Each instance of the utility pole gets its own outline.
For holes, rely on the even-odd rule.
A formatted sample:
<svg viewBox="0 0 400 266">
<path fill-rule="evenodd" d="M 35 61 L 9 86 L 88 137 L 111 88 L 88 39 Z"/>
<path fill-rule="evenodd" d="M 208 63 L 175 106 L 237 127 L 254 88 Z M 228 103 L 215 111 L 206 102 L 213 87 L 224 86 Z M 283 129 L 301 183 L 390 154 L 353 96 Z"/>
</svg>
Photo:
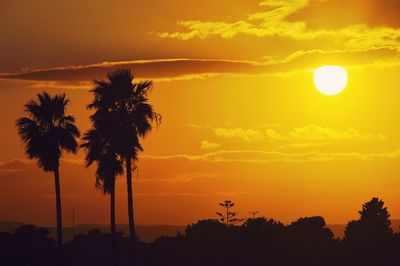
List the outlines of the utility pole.
<svg viewBox="0 0 400 266">
<path fill-rule="evenodd" d="M 75 210 L 73 207 L 72 212 L 72 239 L 75 240 L 75 237 L 74 239 L 75 235 Z"/>
</svg>

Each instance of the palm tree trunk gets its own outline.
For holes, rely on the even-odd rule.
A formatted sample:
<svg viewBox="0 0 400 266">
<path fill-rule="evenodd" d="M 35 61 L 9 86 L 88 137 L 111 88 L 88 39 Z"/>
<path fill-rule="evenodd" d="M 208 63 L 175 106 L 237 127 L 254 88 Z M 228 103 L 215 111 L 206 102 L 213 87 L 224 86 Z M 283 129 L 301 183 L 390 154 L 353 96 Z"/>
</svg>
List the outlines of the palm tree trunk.
<svg viewBox="0 0 400 266">
<path fill-rule="evenodd" d="M 114 179 L 112 184 L 110 196 L 110 223 L 111 227 L 112 247 L 112 253 L 113 265 L 116 266 L 117 266 L 117 250 L 116 235 L 116 231 L 115 212 L 115 179 Z"/>
<path fill-rule="evenodd" d="M 134 222 L 133 203 L 132 182 L 132 168 L 131 159 L 130 157 L 126 159 L 127 188 L 128 206 L 129 228 L 130 233 L 129 237 L 130 249 L 129 255 L 130 253 L 130 265 L 132 266 L 136 265 L 136 258 L 135 237 L 135 231 Z"/>
<path fill-rule="evenodd" d="M 62 266 L 63 263 L 62 254 L 63 239 L 62 234 L 62 213 L 61 200 L 60 181 L 59 172 L 59 168 L 57 167 L 54 171 L 55 183 L 56 203 L 57 224 L 57 262 L 59 266 Z"/>
</svg>

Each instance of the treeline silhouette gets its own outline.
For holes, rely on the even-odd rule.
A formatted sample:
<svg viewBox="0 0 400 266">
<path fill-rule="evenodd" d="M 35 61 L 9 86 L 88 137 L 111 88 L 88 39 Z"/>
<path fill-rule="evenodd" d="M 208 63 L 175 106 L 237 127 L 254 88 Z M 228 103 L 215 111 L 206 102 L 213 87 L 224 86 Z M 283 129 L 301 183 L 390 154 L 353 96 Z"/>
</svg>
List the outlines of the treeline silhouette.
<svg viewBox="0 0 400 266">
<path fill-rule="evenodd" d="M 186 231 L 173 237 L 161 237 L 150 243 L 144 243 L 135 237 L 136 265 L 147 266 L 222 266 L 262 265 L 281 266 L 303 265 L 328 266 L 332 265 L 365 266 L 390 266 L 400 265 L 400 234 L 392 232 L 389 214 L 382 200 L 375 198 L 362 205 L 358 219 L 347 223 L 344 239 L 337 239 L 326 225 L 324 218 L 318 216 L 301 218 L 287 225 L 276 220 L 263 217 L 254 217 L 246 219 L 240 224 L 214 219 L 201 220 L 187 226 Z M 56 265 L 56 242 L 48 236 L 48 229 L 27 225 L 19 228 L 13 233 L 0 233 L 0 251 L 1 265 L 30 266 L 45 266 Z M 64 266 L 107 266 L 115 263 L 122 266 L 130 264 L 130 239 L 120 233 L 116 234 L 115 242 L 118 252 L 117 261 L 114 260 L 110 247 L 111 235 L 97 230 L 92 230 L 85 234 L 75 235 L 74 240 L 64 244 Z"/>
</svg>

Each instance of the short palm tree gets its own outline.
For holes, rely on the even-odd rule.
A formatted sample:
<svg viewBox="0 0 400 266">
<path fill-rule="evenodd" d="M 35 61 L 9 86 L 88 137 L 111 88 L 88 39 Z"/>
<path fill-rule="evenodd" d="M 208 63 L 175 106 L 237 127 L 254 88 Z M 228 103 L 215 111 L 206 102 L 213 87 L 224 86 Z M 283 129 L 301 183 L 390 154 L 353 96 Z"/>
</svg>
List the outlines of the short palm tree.
<svg viewBox="0 0 400 266">
<path fill-rule="evenodd" d="M 101 129 L 110 140 L 112 145 L 116 150 L 119 155 L 125 162 L 127 181 L 128 209 L 130 240 L 132 252 L 135 253 L 134 245 L 136 236 L 135 232 L 133 206 L 132 179 L 132 170 L 136 168 L 133 164 L 137 158 L 138 152 L 143 150 L 138 138 L 144 138 L 152 129 L 153 123 L 158 124 L 161 122 L 161 115 L 155 112 L 151 104 L 148 103 L 148 96 L 152 88 L 152 81 L 146 81 L 137 83 L 133 82 L 134 78 L 130 70 L 122 69 L 114 72 L 108 75 L 108 80 L 104 81 L 96 81 L 96 86 L 92 91 L 95 99 L 87 108 L 96 110 L 91 118 L 97 128 Z M 135 258 L 131 258 L 131 264 L 135 264 Z"/>
<path fill-rule="evenodd" d="M 66 114 L 66 108 L 69 101 L 64 94 L 60 95 L 50 96 L 47 92 L 43 92 L 37 95 L 37 100 L 31 100 L 25 104 L 25 112 L 27 116 L 22 117 L 15 122 L 18 129 L 18 133 L 22 141 L 25 145 L 25 153 L 29 159 L 36 159 L 39 166 L 46 172 L 53 172 L 55 180 L 56 206 L 57 218 L 57 232 L 58 262 L 60 266 L 62 263 L 62 246 L 63 242 L 62 235 L 62 213 L 59 170 L 60 160 L 63 154 L 63 151 L 77 153 L 78 145 L 76 139 L 80 136 L 80 132 L 76 126 L 74 117 Z"/>
<path fill-rule="evenodd" d="M 83 136 L 83 144 L 80 146 L 87 150 L 86 159 L 86 167 L 90 167 L 95 161 L 97 165 L 95 186 L 103 192 L 103 194 L 110 194 L 110 220 L 112 244 L 112 253 L 113 265 L 117 266 L 117 252 L 116 233 L 115 210 L 115 182 L 117 176 L 123 173 L 123 165 L 117 154 L 113 149 L 113 148 L 104 136 L 102 136 L 101 132 L 96 129 L 91 129 Z"/>
</svg>

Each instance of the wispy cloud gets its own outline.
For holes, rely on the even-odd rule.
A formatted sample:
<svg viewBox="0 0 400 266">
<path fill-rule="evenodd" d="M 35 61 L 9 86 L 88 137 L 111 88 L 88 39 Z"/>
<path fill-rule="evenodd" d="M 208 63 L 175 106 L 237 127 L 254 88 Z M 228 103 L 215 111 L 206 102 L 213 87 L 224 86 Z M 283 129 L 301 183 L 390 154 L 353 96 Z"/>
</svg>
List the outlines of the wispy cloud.
<svg viewBox="0 0 400 266">
<path fill-rule="evenodd" d="M 285 162 L 289 163 L 306 162 L 318 162 L 341 161 L 346 161 L 357 160 L 366 161 L 386 159 L 396 159 L 400 158 L 400 149 L 393 151 L 378 153 L 359 153 L 355 152 L 347 153 L 333 153 L 313 152 L 291 153 L 274 151 L 252 150 L 223 150 L 197 155 L 180 154 L 176 155 L 165 156 L 143 155 L 143 158 L 155 160 L 166 160 L 183 159 L 193 161 L 199 161 L 211 163 L 264 163 Z"/>
<path fill-rule="evenodd" d="M 201 143 L 200 148 L 203 150 L 208 150 L 218 148 L 222 145 L 218 144 L 220 143 L 210 142 L 206 140 L 203 140 Z"/>
<path fill-rule="evenodd" d="M 212 36 L 219 36 L 226 39 L 230 39 L 240 35 L 248 35 L 256 37 L 280 37 L 298 40 L 330 39 L 344 49 L 366 49 L 374 47 L 390 47 L 399 48 L 400 29 L 384 26 L 378 26 L 374 27 L 364 24 L 354 24 L 345 26 L 339 29 L 331 29 L 327 28 L 315 29 L 308 28 L 306 20 L 290 20 L 288 18 L 306 7 L 312 2 L 327 2 L 323 0 L 291 0 L 287 1 L 275 0 L 267 0 L 260 3 L 260 11 L 254 12 L 239 20 L 230 22 L 226 21 L 206 21 L 196 20 L 180 21 L 177 23 L 187 29 L 186 31 L 166 32 L 161 32 L 157 35 L 162 38 L 173 38 L 183 40 L 187 40 L 195 38 L 205 39 Z"/>
<path fill-rule="evenodd" d="M 0 173 L 9 173 L 18 172 L 28 168 L 28 167 L 32 166 L 32 163 L 30 161 L 23 159 L 14 159 L 8 161 L 0 162 Z"/>
<path fill-rule="evenodd" d="M 16 79 L 37 81 L 58 82 L 74 82 L 78 84 L 81 82 L 87 82 L 91 80 L 104 78 L 111 71 L 121 68 L 127 68 L 131 69 L 137 78 L 157 78 L 162 81 L 163 78 L 168 79 L 172 78 L 185 79 L 198 78 L 198 75 L 214 75 L 218 73 L 247 73 L 257 71 L 259 63 L 250 61 L 207 59 L 161 59 L 159 60 L 142 60 L 111 62 L 105 62 L 97 64 L 77 66 L 68 66 L 56 68 L 30 70 L 19 73 L 9 74 L 3 74 L 0 78 L 7 79 Z"/>
<path fill-rule="evenodd" d="M 157 33 L 162 38 L 174 38 L 184 40 L 195 38 L 195 37 L 203 39 L 207 38 L 213 35 L 221 36 L 223 38 L 229 39 L 234 37 L 239 34 L 244 34 L 256 36 L 265 36 L 284 35 L 303 32 L 305 28 L 305 23 L 301 22 L 291 23 L 284 20 L 285 18 L 304 7 L 308 4 L 309 0 L 291 0 L 287 1 L 265 1 L 260 3 L 261 7 L 273 8 L 263 12 L 258 12 L 251 14 L 245 19 L 232 22 L 216 21 L 202 21 L 198 20 L 188 21 L 179 21 L 178 24 L 188 29 L 188 32 L 172 32 L 174 33 L 165 32 Z"/>
<path fill-rule="evenodd" d="M 198 179 L 213 178 L 221 177 L 223 175 L 219 174 L 210 172 L 183 172 L 185 173 L 180 173 L 171 177 L 165 178 L 161 178 L 141 179 L 137 179 L 137 182 L 143 183 L 147 183 L 152 182 L 152 183 L 156 182 L 171 183 L 187 183 Z"/>
<path fill-rule="evenodd" d="M 352 141 L 363 142 L 373 140 L 387 140 L 387 137 L 382 134 L 361 133 L 355 129 L 352 128 L 341 130 L 321 126 L 317 125 L 305 125 L 307 126 L 299 127 L 295 128 L 286 134 L 278 132 L 273 129 L 267 129 L 265 132 L 269 140 L 275 141 L 281 144 L 281 147 L 287 146 L 295 148 L 304 148 L 314 146 L 319 146 L 331 144 L 341 141 Z"/>
<path fill-rule="evenodd" d="M 226 138 L 234 139 L 237 138 L 243 140 L 247 142 L 259 140 L 263 140 L 265 136 L 259 131 L 253 129 L 233 128 L 213 128 L 214 133 L 219 137 Z"/>
<path fill-rule="evenodd" d="M 135 194 L 136 196 L 149 197 L 200 197 L 221 196 L 233 196 L 251 194 L 257 193 L 253 191 L 216 191 L 218 192 L 199 193 L 179 192 L 172 193 L 166 192 L 140 192 Z"/>
<path fill-rule="evenodd" d="M 207 125 L 191 125 L 191 127 L 212 131 L 215 135 L 220 138 L 241 140 L 245 142 L 268 141 L 276 144 L 281 148 L 287 147 L 296 148 L 305 148 L 315 146 L 320 146 L 332 144 L 339 142 L 355 142 L 378 141 L 388 140 L 386 136 L 382 134 L 362 133 L 353 128 L 341 129 L 336 129 L 313 124 L 294 128 L 288 131 L 284 131 L 284 128 L 254 127 L 255 128 L 232 127 L 215 127 Z"/>
<path fill-rule="evenodd" d="M 229 139 L 237 139 L 242 140 L 246 142 L 250 142 L 258 140 L 264 140 L 265 136 L 261 130 L 257 129 L 250 128 L 234 127 L 215 127 L 207 125 L 199 125 L 191 124 L 190 127 L 200 129 L 204 129 L 211 130 L 217 137 Z"/>
<path fill-rule="evenodd" d="M 106 62 L 97 64 L 77 66 L 68 66 L 56 68 L 31 70 L 18 73 L 11 73 L 0 75 L 0 79 L 23 80 L 27 82 L 33 82 L 31 86 L 43 88 L 74 89 L 89 89 L 92 85 L 91 80 L 105 78 L 109 72 L 121 68 L 130 68 L 137 79 L 151 79 L 156 82 L 164 82 L 211 78 L 219 76 L 262 75 L 274 75 L 308 71 L 326 62 L 344 65 L 350 68 L 365 67 L 391 67 L 400 65 L 400 51 L 392 47 L 373 47 L 368 49 L 336 50 L 322 50 L 318 49 L 308 50 L 299 50 L 286 56 L 276 57 L 267 56 L 261 61 L 256 61 L 197 59 L 175 59 L 153 60 L 143 60 L 116 62 Z"/>
</svg>

